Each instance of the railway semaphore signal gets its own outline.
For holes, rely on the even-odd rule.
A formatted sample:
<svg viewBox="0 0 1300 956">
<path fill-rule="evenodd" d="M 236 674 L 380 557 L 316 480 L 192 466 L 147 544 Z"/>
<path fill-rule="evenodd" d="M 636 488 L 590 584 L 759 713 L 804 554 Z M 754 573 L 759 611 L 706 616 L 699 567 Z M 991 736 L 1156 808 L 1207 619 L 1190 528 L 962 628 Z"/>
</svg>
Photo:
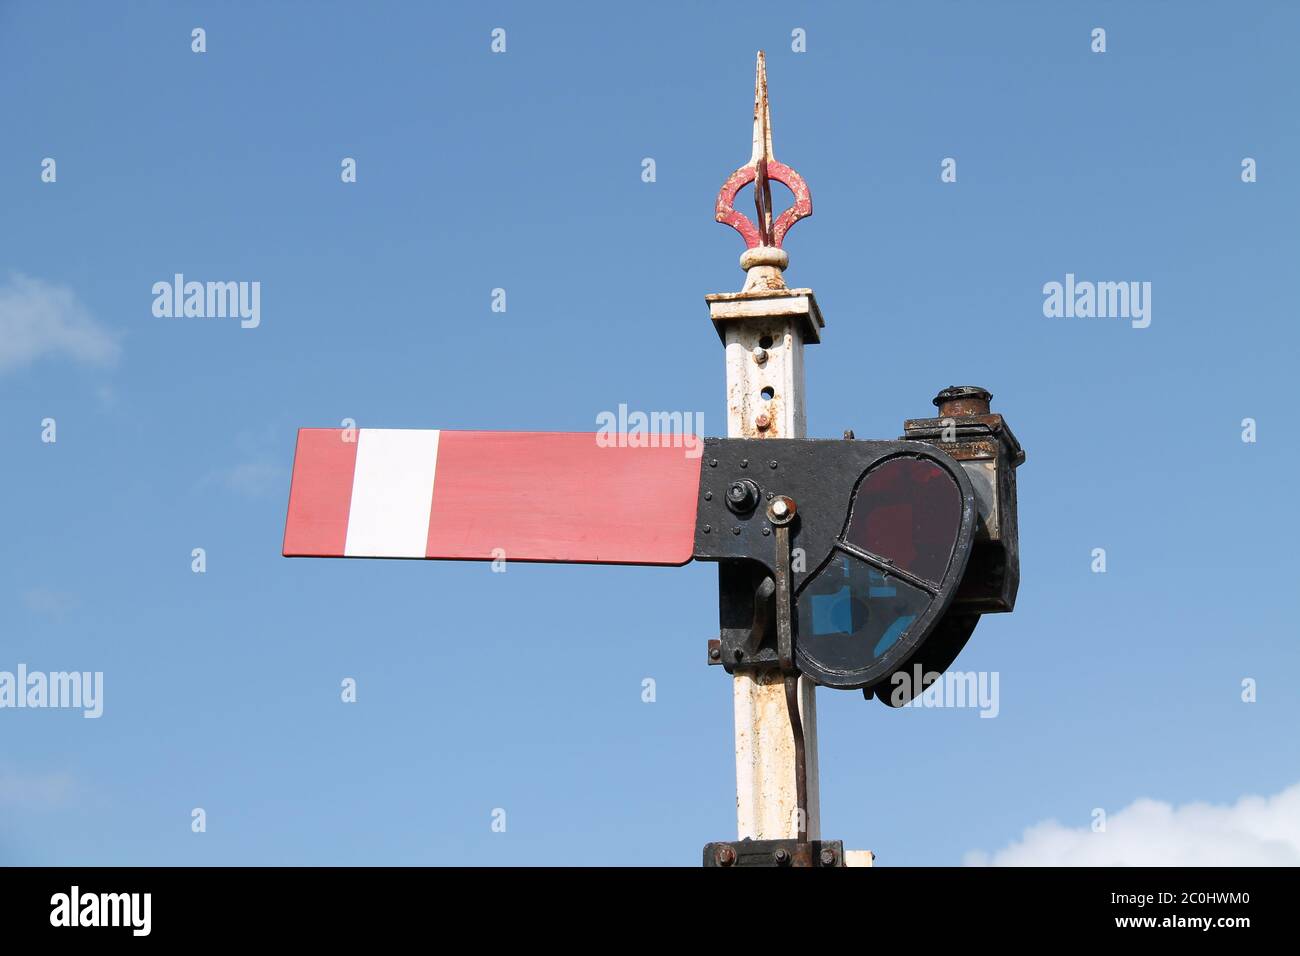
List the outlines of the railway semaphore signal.
<svg viewBox="0 0 1300 956">
<path fill-rule="evenodd" d="M 747 245 L 739 261 L 747 276 L 741 292 L 705 296 L 727 359 L 728 436 L 705 439 L 697 453 L 594 434 L 370 429 L 302 429 L 298 436 L 283 552 L 286 556 L 452 559 L 663 565 L 708 561 L 719 565 L 720 628 L 707 657 L 732 675 L 736 722 L 738 839 L 705 846 L 705 866 L 841 866 L 870 861 L 820 837 L 814 687 L 856 690 L 896 707 L 925 689 L 910 674 L 937 675 L 951 665 L 983 614 L 1012 610 L 1019 581 L 1015 470 L 1025 455 L 984 389 L 971 386 L 945 388 L 935 399 L 936 416 L 906 421 L 902 438 L 878 441 L 806 439 L 802 347 L 819 342 L 825 324 L 812 290 L 787 287 L 784 241 L 793 223 L 812 214 L 811 193 L 800 175 L 774 157 L 764 58 L 759 52 L 756 72 L 753 147 L 750 160 L 730 176 L 716 198 L 715 219 L 737 229 Z M 774 179 L 792 190 L 794 206 L 774 216 L 769 186 Z M 754 184 L 755 221 L 734 207 L 741 189 Z"/>
</svg>

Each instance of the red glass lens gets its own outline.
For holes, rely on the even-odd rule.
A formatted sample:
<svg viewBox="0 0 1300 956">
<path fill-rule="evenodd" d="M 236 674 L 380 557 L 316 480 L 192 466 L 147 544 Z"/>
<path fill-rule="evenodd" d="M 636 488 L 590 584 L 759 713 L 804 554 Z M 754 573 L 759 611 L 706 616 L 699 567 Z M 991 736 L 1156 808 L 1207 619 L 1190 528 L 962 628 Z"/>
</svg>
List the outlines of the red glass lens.
<svg viewBox="0 0 1300 956">
<path fill-rule="evenodd" d="M 871 470 L 855 494 L 851 519 L 844 539 L 851 545 L 888 560 L 896 567 L 937 585 L 943 579 L 959 533 L 962 513 L 960 489 L 950 475 L 936 463 L 915 458 L 894 458 Z"/>
</svg>

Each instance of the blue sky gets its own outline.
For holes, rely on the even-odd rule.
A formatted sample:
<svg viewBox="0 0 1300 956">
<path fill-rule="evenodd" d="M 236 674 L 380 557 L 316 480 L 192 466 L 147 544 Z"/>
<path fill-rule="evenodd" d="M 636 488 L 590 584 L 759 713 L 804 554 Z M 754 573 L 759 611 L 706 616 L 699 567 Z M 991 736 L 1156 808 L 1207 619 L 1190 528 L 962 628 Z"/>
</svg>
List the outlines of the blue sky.
<svg viewBox="0 0 1300 956">
<path fill-rule="evenodd" d="M 807 354 L 809 434 L 893 438 L 949 383 L 985 385 L 1029 452 L 1020 476 L 1022 584 L 1015 614 L 985 618 L 955 667 L 1000 673 L 999 717 L 958 709 L 891 711 L 852 692 L 820 692 L 823 832 L 890 864 L 950 864 L 1009 845 L 1040 820 L 1087 830 L 1094 807 L 1117 813 L 1137 799 L 1226 805 L 1300 782 L 1294 471 L 1297 216 L 1296 8 L 1289 4 L 761 4 L 567 5 L 229 4 L 0 4 L 0 327 L 4 526 L 0 542 L 0 669 L 104 671 L 104 716 L 92 721 L 70 710 L 0 710 L 0 864 L 696 863 L 702 844 L 734 834 L 731 694 L 727 676 L 702 664 L 716 621 L 715 570 L 584 567 L 287 560 L 279 556 L 295 430 L 302 425 L 595 431 L 602 410 L 702 410 L 707 434 L 725 432 L 723 357 L 701 296 L 740 288 L 739 237 L 711 220 L 716 189 L 748 157 L 754 50 L 767 49 L 776 155 L 809 181 L 816 214 L 789 234 L 790 283 L 815 288 L 828 328 Z M 261 283 L 261 326 L 153 316 L 151 286 L 174 275 Z M 1065 278 L 1152 283 L 1152 323 L 1044 317 L 1042 285 Z M 358 703 L 339 702 L 342 678 L 357 679 Z M 357 183 L 340 182 L 341 158 L 357 159 Z M 944 157 L 957 159 L 957 183 L 939 182 Z M 207 53 L 191 53 L 192 28 L 207 30 Z M 507 53 L 489 52 L 494 27 L 506 29 Z M 1257 160 L 1258 182 L 1241 182 L 1242 158 Z M 507 289 L 507 312 L 491 312 L 491 289 Z M 1093 548 L 1107 549 L 1107 573 L 1091 572 Z M 42 158 L 57 160 L 57 182 L 41 182 Z M 207 832 L 191 833 L 192 808 L 207 811 Z M 792 29 L 807 30 L 807 52 L 791 52 Z M 57 420 L 57 443 L 40 441 L 44 418 Z M 1107 29 L 1106 53 L 1089 50 L 1096 26 Z M 207 573 L 190 572 L 196 547 L 207 550 Z M 507 832 L 491 831 L 493 808 L 507 810 Z M 1244 678 L 1257 680 L 1257 702 L 1240 700 Z"/>
</svg>

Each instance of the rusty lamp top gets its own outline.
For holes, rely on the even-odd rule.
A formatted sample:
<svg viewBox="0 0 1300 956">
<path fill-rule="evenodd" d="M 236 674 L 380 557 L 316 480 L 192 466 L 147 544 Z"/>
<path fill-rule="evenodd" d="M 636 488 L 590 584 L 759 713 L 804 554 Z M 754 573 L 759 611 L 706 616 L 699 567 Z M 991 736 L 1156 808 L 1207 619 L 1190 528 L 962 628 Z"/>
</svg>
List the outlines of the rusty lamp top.
<svg viewBox="0 0 1300 956">
<path fill-rule="evenodd" d="M 811 196 L 806 183 L 796 170 L 774 159 L 764 54 L 761 50 L 757 55 L 754 111 L 753 150 L 750 160 L 727 179 L 718 194 L 715 209 L 715 220 L 736 229 L 745 240 L 747 249 L 763 248 L 780 249 L 786 234 L 795 222 L 812 214 Z M 795 203 L 773 220 L 770 180 L 779 182 L 791 189 Z M 754 186 L 757 225 L 734 207 L 734 201 L 740 189 L 752 182 Z"/>
</svg>

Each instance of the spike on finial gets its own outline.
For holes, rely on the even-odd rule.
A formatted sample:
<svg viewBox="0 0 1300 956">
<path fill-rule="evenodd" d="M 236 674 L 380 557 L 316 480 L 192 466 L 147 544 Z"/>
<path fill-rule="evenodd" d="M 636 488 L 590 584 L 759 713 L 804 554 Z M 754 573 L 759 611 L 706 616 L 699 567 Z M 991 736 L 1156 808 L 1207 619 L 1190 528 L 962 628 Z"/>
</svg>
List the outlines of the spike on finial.
<svg viewBox="0 0 1300 956">
<path fill-rule="evenodd" d="M 756 69 L 753 146 L 750 162 L 755 166 L 755 203 L 760 246 L 772 246 L 771 192 L 768 171 L 769 162 L 773 160 L 770 115 L 764 53 L 759 50 Z"/>
<path fill-rule="evenodd" d="M 754 114 L 753 149 L 750 162 L 755 164 L 761 159 L 773 159 L 770 113 L 764 51 L 759 51 L 757 55 Z"/>
<path fill-rule="evenodd" d="M 797 172 L 776 160 L 773 153 L 770 113 L 764 52 L 758 51 L 755 84 L 753 147 L 750 161 L 730 176 L 718 194 L 715 209 L 715 219 L 736 229 L 746 241 L 746 251 L 741 257 L 741 265 L 748 273 L 745 290 L 785 288 L 782 271 L 788 264 L 788 256 L 782 248 L 784 237 L 795 222 L 812 214 L 811 196 L 806 183 Z M 794 196 L 795 203 L 773 220 L 770 184 L 772 179 L 786 185 Z M 735 209 L 734 203 L 739 190 L 752 182 L 754 186 L 757 225 Z"/>
</svg>

